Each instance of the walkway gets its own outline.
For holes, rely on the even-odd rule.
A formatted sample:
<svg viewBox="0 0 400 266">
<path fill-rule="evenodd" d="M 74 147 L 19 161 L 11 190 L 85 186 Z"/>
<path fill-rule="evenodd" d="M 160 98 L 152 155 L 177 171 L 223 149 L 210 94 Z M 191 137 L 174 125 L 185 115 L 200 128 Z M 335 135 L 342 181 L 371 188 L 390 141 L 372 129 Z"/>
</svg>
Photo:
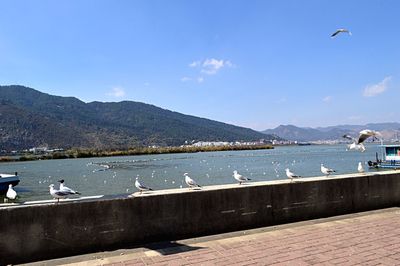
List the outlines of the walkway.
<svg viewBox="0 0 400 266">
<path fill-rule="evenodd" d="M 179 241 L 175 243 L 160 243 L 134 249 L 100 253 L 30 264 L 31 265 L 56 265 L 73 263 L 73 265 L 125 265 L 129 266 L 136 265 L 400 265 L 400 207 L 388 209 L 315 220 L 251 230 L 198 238 Z"/>
</svg>

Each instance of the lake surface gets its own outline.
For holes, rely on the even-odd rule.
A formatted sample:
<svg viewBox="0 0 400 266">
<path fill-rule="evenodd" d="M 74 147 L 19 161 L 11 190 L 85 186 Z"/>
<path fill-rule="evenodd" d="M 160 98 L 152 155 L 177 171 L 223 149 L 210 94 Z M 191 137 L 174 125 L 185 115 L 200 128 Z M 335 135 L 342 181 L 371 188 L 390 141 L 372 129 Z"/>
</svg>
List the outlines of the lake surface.
<svg viewBox="0 0 400 266">
<path fill-rule="evenodd" d="M 64 179 L 67 186 L 81 192 L 82 196 L 103 195 L 109 195 L 135 192 L 134 181 L 138 175 L 143 185 L 158 189 L 187 187 L 182 176 L 186 172 L 201 185 L 208 185 L 236 183 L 232 176 L 234 170 L 238 170 L 241 174 L 250 178 L 254 181 L 260 181 L 286 179 L 285 168 L 289 168 L 295 173 L 304 177 L 313 176 L 321 176 L 320 167 L 321 162 L 326 166 L 337 170 L 338 174 L 352 173 L 357 172 L 357 166 L 360 161 L 365 163 L 369 160 L 375 160 L 375 152 L 381 153 L 379 145 L 370 144 L 364 153 L 356 151 L 346 151 L 346 145 L 279 146 L 269 150 L 209 152 L 195 153 L 132 156 L 52 160 L 6 163 L 0 163 L 0 173 L 11 173 L 18 172 L 21 181 L 15 189 L 20 197 L 17 201 L 40 200 L 47 200 L 52 198 L 49 193 L 49 184 L 55 184 L 58 189 L 58 180 Z M 0 196 L 0 202 L 4 202 L 2 196 Z M 365 165 L 366 172 L 369 168 Z"/>
</svg>

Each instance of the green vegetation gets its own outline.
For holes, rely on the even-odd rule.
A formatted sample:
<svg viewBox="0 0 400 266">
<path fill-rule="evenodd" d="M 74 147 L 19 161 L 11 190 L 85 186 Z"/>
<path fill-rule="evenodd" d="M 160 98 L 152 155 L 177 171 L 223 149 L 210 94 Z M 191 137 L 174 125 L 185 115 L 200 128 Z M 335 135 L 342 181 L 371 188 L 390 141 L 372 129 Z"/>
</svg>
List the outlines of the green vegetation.
<svg viewBox="0 0 400 266">
<path fill-rule="evenodd" d="M 75 148 L 97 149 L 102 150 L 109 149 L 124 150 L 134 146 L 179 146 L 185 143 L 199 140 L 204 141 L 248 142 L 253 141 L 279 139 L 275 136 L 268 135 L 249 129 L 215 121 L 174 112 L 144 103 L 128 101 L 108 103 L 96 102 L 86 103 L 72 97 L 62 97 L 49 95 L 30 88 L 19 86 L 0 86 L 0 148 L 6 150 L 22 150 L 35 147 L 44 147 L 70 149 Z M 92 152 L 97 153 L 94 149 Z"/>
<path fill-rule="evenodd" d="M 139 147 L 133 148 L 126 150 L 103 150 L 81 149 L 74 149 L 63 152 L 58 152 L 49 154 L 41 155 L 31 155 L 33 154 L 24 155 L 18 158 L 4 157 L 0 157 L 0 162 L 22 161 L 37 160 L 63 159 L 72 158 L 79 158 L 102 157 L 120 156 L 141 155 L 159 154 L 178 153 L 189 153 L 202 152 L 223 151 L 246 150 L 274 149 L 272 145 L 245 145 L 241 146 L 220 146 L 198 147 L 187 146 L 183 147 Z"/>
</svg>

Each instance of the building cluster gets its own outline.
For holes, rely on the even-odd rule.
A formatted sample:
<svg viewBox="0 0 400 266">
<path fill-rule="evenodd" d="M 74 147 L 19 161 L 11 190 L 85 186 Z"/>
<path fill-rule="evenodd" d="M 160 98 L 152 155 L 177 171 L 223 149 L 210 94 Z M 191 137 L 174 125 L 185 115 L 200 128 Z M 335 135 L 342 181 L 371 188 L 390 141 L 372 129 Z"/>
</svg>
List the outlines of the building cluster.
<svg viewBox="0 0 400 266">
<path fill-rule="evenodd" d="M 192 147 L 212 147 L 231 146 L 253 146 L 258 145 L 273 144 L 271 143 L 273 142 L 262 139 L 263 140 L 246 142 L 238 141 L 233 142 L 215 141 L 201 141 L 193 142 L 190 144 L 189 145 L 187 141 L 183 146 Z"/>
</svg>

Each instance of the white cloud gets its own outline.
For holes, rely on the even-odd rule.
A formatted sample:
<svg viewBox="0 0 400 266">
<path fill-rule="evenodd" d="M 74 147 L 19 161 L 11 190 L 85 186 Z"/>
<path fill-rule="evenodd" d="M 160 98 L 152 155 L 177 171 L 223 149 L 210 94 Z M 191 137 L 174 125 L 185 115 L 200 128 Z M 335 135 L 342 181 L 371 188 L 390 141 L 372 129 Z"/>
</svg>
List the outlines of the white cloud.
<svg viewBox="0 0 400 266">
<path fill-rule="evenodd" d="M 378 95 L 382 93 L 387 90 L 388 86 L 388 84 L 390 81 L 392 77 L 391 76 L 387 76 L 389 77 L 386 77 L 380 82 L 376 84 L 368 85 L 365 88 L 363 94 L 364 97 L 373 97 Z"/>
<path fill-rule="evenodd" d="M 331 102 L 332 100 L 332 96 L 327 96 L 323 98 L 322 101 L 325 102 Z"/>
<path fill-rule="evenodd" d="M 198 77 L 197 80 L 198 83 L 202 83 L 204 80 L 204 78 L 202 77 Z"/>
<path fill-rule="evenodd" d="M 194 61 L 188 65 L 190 66 L 188 67 L 196 68 L 200 68 L 200 72 L 209 75 L 214 75 L 223 68 L 228 67 L 234 67 L 234 65 L 231 61 L 227 60 L 220 59 L 220 60 L 213 58 L 208 58 L 203 61 L 197 60 L 199 61 Z"/>
<path fill-rule="evenodd" d="M 195 61 L 191 63 L 190 62 L 189 67 L 196 67 L 200 65 L 202 63 L 199 61 Z"/>
<path fill-rule="evenodd" d="M 192 80 L 192 78 L 188 77 L 182 77 L 181 80 L 183 82 L 187 82 Z"/>
<path fill-rule="evenodd" d="M 111 92 L 107 93 L 107 95 L 112 96 L 118 98 L 125 96 L 125 90 L 123 88 L 119 87 L 114 87 Z"/>
</svg>

